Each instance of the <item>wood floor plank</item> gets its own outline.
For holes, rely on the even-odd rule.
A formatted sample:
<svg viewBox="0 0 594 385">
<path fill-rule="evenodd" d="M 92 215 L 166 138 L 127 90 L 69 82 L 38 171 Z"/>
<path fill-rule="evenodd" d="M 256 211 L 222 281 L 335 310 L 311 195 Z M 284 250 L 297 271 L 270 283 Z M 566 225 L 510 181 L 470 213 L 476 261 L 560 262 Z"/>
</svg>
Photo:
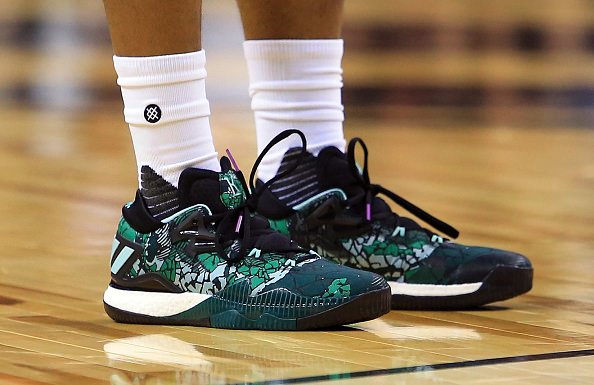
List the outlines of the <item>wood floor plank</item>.
<svg viewBox="0 0 594 385">
<path fill-rule="evenodd" d="M 396 190 L 432 212 L 439 212 L 462 224 L 464 241 L 517 249 L 533 258 L 536 268 L 535 287 L 531 294 L 478 311 L 450 312 L 393 312 L 381 319 L 334 331 L 294 333 L 249 332 L 195 328 L 125 325 L 113 323 L 102 311 L 101 295 L 108 277 L 107 257 L 120 204 L 130 198 L 134 188 L 134 164 L 114 168 L 109 165 L 132 163 L 127 144 L 110 148 L 107 140 L 92 142 L 82 134 L 69 139 L 68 152 L 32 156 L 22 153 L 22 148 L 31 148 L 32 126 L 19 128 L 2 147 L 0 158 L 21 172 L 0 172 L 0 197 L 11 220 L 2 224 L 2 229 L 12 237 L 3 241 L 0 310 L 0 344 L 3 354 L 0 371 L 12 383 L 65 383 L 82 379 L 98 383 L 113 381 L 134 382 L 141 378 L 174 383 L 179 375 L 225 382 L 258 381 L 365 371 L 587 349 L 594 347 L 594 288 L 590 276 L 594 203 L 589 197 L 594 178 L 589 164 L 594 164 L 592 132 L 579 130 L 507 130 L 499 135 L 485 129 L 450 131 L 419 129 L 400 129 L 381 124 L 370 128 L 365 121 L 351 123 L 347 135 L 363 129 L 372 153 L 371 167 L 379 182 Z M 561 364 L 552 366 L 556 374 L 547 375 L 546 364 L 507 370 L 481 368 L 481 372 L 495 377 L 536 383 L 538 378 L 552 382 L 567 373 L 570 384 L 583 382 L 582 372 L 570 374 Z M 217 139 L 230 145 L 241 164 L 249 165 L 256 143 L 240 144 L 231 129 L 250 115 L 235 113 L 216 122 L 228 129 L 217 131 Z M 429 375 L 398 374 L 404 379 L 410 377 L 416 382 L 466 383 L 476 376 L 476 370 L 461 368 Z M 128 141 L 117 117 L 101 117 L 107 131 L 114 141 Z M 399 152 L 397 158 L 385 159 L 380 156 L 386 138 L 396 141 Z M 9 112 L 10 116 L 36 121 L 25 111 Z M 72 123 L 82 126 L 100 117 L 88 116 Z M 90 161 L 87 168 L 86 158 L 105 158 L 106 163 Z M 551 142 L 573 149 L 570 153 L 553 146 Z M 18 364 L 25 356 L 29 365 Z M 564 251 L 572 258 L 560 258 Z"/>
<path fill-rule="evenodd" d="M 135 180 L 133 164 L 104 171 L 105 165 L 96 160 L 85 163 L 86 157 L 106 158 L 106 165 L 131 162 L 129 145 L 107 150 L 105 140 L 90 143 L 84 135 L 76 135 L 66 153 L 28 157 L 19 150 L 30 145 L 27 129 L 14 132 L 12 145 L 4 147 L 0 161 L 7 160 L 17 172 L 0 174 L 0 197 L 11 220 L 1 225 L 11 237 L 3 241 L 0 251 L 3 263 L 0 279 L 0 372 L 7 383 L 66 383 L 77 380 L 93 383 L 152 381 L 175 383 L 180 376 L 224 383 L 249 382 L 441 364 L 514 356 L 591 349 L 594 345 L 594 286 L 588 271 L 592 268 L 594 203 L 591 198 L 594 134 L 588 130 L 507 130 L 499 136 L 483 129 L 446 132 L 435 129 L 402 128 L 362 121 L 350 123 L 348 136 L 360 129 L 369 144 L 374 178 L 424 207 L 461 223 L 464 243 L 489 243 L 498 247 L 517 249 L 533 258 L 536 270 L 535 287 L 528 295 L 477 311 L 449 312 L 393 312 L 378 320 L 332 331 L 293 333 L 250 332 L 194 328 L 126 325 L 113 323 L 103 312 L 101 298 L 108 276 L 107 258 L 120 206 L 133 194 Z M 558 364 L 550 374 L 545 363 L 481 368 L 480 373 L 500 379 L 547 383 L 566 375 L 570 384 L 584 382 L 584 370 L 575 372 Z M 241 164 L 249 166 L 256 143 L 240 144 L 232 130 L 250 115 L 234 113 L 218 121 L 217 141 L 229 144 Z M 430 374 L 399 374 L 381 379 L 387 383 L 398 377 L 420 383 L 470 383 L 479 370 L 461 368 Z M 127 134 L 121 130 L 118 116 L 101 118 L 114 140 L 127 141 Z M 399 157 L 382 160 L 382 147 L 398 142 Z M 557 150 L 550 141 L 572 148 L 572 152 Z M 100 117 L 91 115 L 78 118 L 81 124 Z M 592 360 L 584 356 L 585 367 Z"/>
<path fill-rule="evenodd" d="M 109 254 L 122 205 L 133 198 L 137 185 L 136 164 L 115 81 L 107 35 L 95 35 L 103 22 L 100 2 L 55 1 L 60 12 L 49 12 L 44 2 L 0 2 L 0 51 L 0 235 L 0 383 L 14 385 L 104 385 L 275 384 L 285 380 L 310 384 L 478 384 L 577 385 L 592 384 L 594 367 L 594 130 L 579 128 L 592 126 L 591 99 L 591 48 L 578 47 L 576 36 L 589 35 L 594 16 L 581 2 L 546 0 L 546 6 L 528 7 L 516 1 L 495 2 L 468 0 L 463 7 L 432 0 L 433 7 L 422 7 L 406 1 L 388 2 L 383 9 L 363 2 L 347 2 L 347 20 L 370 35 L 384 28 L 434 27 L 446 31 L 445 47 L 425 53 L 414 47 L 373 52 L 363 46 L 369 35 L 351 36 L 361 49 L 345 57 L 345 77 L 370 97 L 363 106 L 347 105 L 346 137 L 362 136 L 369 149 L 372 181 L 398 193 L 461 230 L 460 242 L 515 250 L 529 256 L 535 267 L 534 289 L 526 295 L 477 310 L 452 312 L 394 311 L 374 321 L 315 332 L 275 332 L 222 330 L 205 328 L 117 324 L 103 310 L 102 296 L 109 279 Z M 256 155 L 255 130 L 246 89 L 247 71 L 216 50 L 209 68 L 209 81 L 214 80 L 211 124 L 218 154 L 229 148 L 246 175 Z M 460 35 L 470 27 L 464 23 L 489 22 L 488 9 L 498 15 L 497 24 L 488 24 L 483 32 L 493 37 L 491 29 L 515 31 L 528 25 L 560 38 L 573 37 L 577 45 L 562 50 L 558 40 L 543 55 L 517 53 L 509 36 L 490 51 L 464 50 Z M 456 87 L 480 90 L 480 106 L 439 102 L 425 106 L 397 93 L 406 84 L 456 93 Z M 38 41 L 82 19 L 88 40 L 58 55 Z M 516 95 L 509 100 L 498 100 L 509 91 L 544 93 L 532 104 Z M 450 116 L 478 116 L 487 124 L 443 119 Z M 226 20 L 233 5 L 228 3 L 215 20 Z M 211 76 L 210 68 L 230 73 Z M 383 99 L 374 92 L 391 91 Z M 396 212 L 408 215 L 391 203 Z"/>
</svg>

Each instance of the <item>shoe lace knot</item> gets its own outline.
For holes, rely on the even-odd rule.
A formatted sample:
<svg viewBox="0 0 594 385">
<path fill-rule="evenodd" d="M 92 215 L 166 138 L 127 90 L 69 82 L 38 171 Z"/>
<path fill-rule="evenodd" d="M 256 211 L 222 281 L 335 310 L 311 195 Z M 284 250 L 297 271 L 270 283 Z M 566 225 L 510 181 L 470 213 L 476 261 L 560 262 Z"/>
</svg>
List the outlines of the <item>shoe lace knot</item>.
<svg viewBox="0 0 594 385">
<path fill-rule="evenodd" d="M 349 198 L 347 204 L 352 205 L 360 204 L 361 202 L 365 202 L 365 218 L 368 222 L 372 220 L 373 206 L 374 199 L 377 195 L 382 194 L 388 197 L 394 202 L 415 216 L 439 231 L 453 238 L 457 238 L 459 234 L 458 230 L 452 226 L 428 213 L 422 209 L 400 196 L 378 184 L 374 184 L 370 182 L 368 167 L 368 151 L 366 146 L 362 139 L 357 137 L 350 140 L 348 145 L 347 156 L 349 167 L 358 184 L 362 187 L 363 193 Z M 359 144 L 363 151 L 363 165 L 360 169 L 356 161 L 356 148 Z"/>
<path fill-rule="evenodd" d="M 266 219 L 255 214 L 258 200 L 263 191 L 277 180 L 293 172 L 298 165 L 302 157 L 306 155 L 306 138 L 300 130 L 291 129 L 282 132 L 271 140 L 269 144 L 263 149 L 254 164 L 250 173 L 249 186 L 229 150 L 226 151 L 233 168 L 243 188 L 245 195 L 244 201 L 235 207 L 230 209 L 223 213 L 213 215 L 211 219 L 217 221 L 221 220 L 215 233 L 214 244 L 219 257 L 231 263 L 237 262 L 246 257 L 249 248 L 266 245 L 267 251 L 302 253 L 307 252 L 287 237 L 271 229 Z M 256 187 L 254 181 L 258 167 L 266 154 L 277 144 L 291 135 L 298 135 L 302 142 L 300 155 L 288 169 L 274 177 L 265 183 Z M 225 248 L 237 240 L 241 242 L 238 250 L 231 253 L 225 252 Z M 302 255 L 298 258 L 300 262 L 307 255 Z"/>
</svg>

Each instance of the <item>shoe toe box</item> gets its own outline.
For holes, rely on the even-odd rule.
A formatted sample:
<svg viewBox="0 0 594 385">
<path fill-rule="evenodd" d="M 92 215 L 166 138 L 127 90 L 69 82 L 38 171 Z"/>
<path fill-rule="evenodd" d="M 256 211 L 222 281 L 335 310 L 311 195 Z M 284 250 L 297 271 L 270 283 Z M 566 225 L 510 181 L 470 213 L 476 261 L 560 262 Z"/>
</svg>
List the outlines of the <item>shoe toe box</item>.
<svg viewBox="0 0 594 385">
<path fill-rule="evenodd" d="M 308 297 L 337 298 L 343 298 L 356 296 L 370 292 L 384 290 L 389 287 L 384 278 L 374 273 L 351 268 L 320 258 L 300 264 L 292 269 L 290 273 L 282 280 L 274 286 L 283 287 L 297 294 Z"/>
<path fill-rule="evenodd" d="M 451 243 L 440 246 L 427 260 L 425 266 L 431 266 L 434 270 L 442 272 L 442 278 L 446 283 L 455 284 L 478 282 L 484 281 L 496 268 L 517 269 L 532 269 L 532 264 L 528 258 L 518 253 L 499 249 L 482 247 L 460 245 L 460 244 Z"/>
</svg>

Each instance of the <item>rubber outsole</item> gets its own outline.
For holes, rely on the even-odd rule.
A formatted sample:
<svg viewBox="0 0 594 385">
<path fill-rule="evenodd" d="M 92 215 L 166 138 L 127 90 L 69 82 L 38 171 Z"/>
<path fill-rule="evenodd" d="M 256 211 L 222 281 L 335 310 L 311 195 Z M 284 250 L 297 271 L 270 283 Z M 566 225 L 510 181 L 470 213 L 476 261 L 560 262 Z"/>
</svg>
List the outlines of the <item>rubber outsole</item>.
<svg viewBox="0 0 594 385">
<path fill-rule="evenodd" d="M 391 309 L 391 289 L 387 286 L 379 290 L 371 291 L 357 296 L 349 297 L 346 301 L 326 310 L 302 318 L 282 318 L 266 312 L 256 315 L 252 314 L 248 315 L 243 313 L 232 307 L 221 308 L 220 304 L 207 304 L 208 301 L 218 301 L 214 297 L 197 306 L 198 309 L 191 309 L 176 316 L 156 317 L 134 313 L 114 307 L 104 301 L 104 307 L 106 312 L 114 321 L 122 323 L 141 324 L 171 325 L 209 327 L 229 329 L 286 330 L 308 330 L 326 328 L 371 320 L 388 313 Z M 219 309 L 218 311 L 205 315 L 205 309 Z"/>
<path fill-rule="evenodd" d="M 527 292 L 532 288 L 533 272 L 533 268 L 524 268 L 505 266 L 497 266 L 487 276 L 478 290 L 472 293 L 452 296 L 432 296 L 392 295 L 392 309 L 405 310 L 459 310 L 479 307 L 487 304 L 512 298 Z"/>
</svg>

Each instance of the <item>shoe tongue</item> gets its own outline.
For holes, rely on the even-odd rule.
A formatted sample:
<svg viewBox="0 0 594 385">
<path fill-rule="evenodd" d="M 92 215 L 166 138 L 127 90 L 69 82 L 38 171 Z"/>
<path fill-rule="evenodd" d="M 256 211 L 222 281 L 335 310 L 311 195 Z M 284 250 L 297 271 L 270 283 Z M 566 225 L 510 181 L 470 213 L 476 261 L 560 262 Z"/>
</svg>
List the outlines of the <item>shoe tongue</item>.
<svg viewBox="0 0 594 385">
<path fill-rule="evenodd" d="M 323 189 L 339 188 L 345 192 L 348 198 L 365 193 L 363 187 L 358 183 L 356 178 L 353 174 L 346 155 L 335 147 L 327 147 L 320 152 L 318 156 L 319 160 L 317 167 L 318 175 L 320 175 L 320 182 Z M 391 207 L 382 199 L 378 197 L 374 197 L 372 207 L 372 216 L 380 214 L 392 213 Z M 404 227 L 417 229 L 421 228 L 416 222 L 409 218 L 404 217 L 400 217 L 399 224 Z M 364 214 L 365 207 L 364 200 L 355 207 L 351 207 L 354 210 Z"/>
<path fill-rule="evenodd" d="M 363 189 L 358 183 L 350 168 L 346 155 L 335 147 L 325 147 L 318 155 L 317 171 L 322 189 L 339 188 L 344 191 L 349 198 L 356 195 L 364 193 Z"/>
<path fill-rule="evenodd" d="M 239 206 L 245 201 L 246 197 L 243 187 L 236 173 L 231 168 L 228 158 L 224 157 L 221 160 L 221 172 L 217 172 L 203 169 L 191 168 L 184 170 L 180 176 L 178 187 L 182 207 L 188 207 L 197 204 L 203 204 L 209 207 L 213 214 L 221 213 Z"/>
</svg>

